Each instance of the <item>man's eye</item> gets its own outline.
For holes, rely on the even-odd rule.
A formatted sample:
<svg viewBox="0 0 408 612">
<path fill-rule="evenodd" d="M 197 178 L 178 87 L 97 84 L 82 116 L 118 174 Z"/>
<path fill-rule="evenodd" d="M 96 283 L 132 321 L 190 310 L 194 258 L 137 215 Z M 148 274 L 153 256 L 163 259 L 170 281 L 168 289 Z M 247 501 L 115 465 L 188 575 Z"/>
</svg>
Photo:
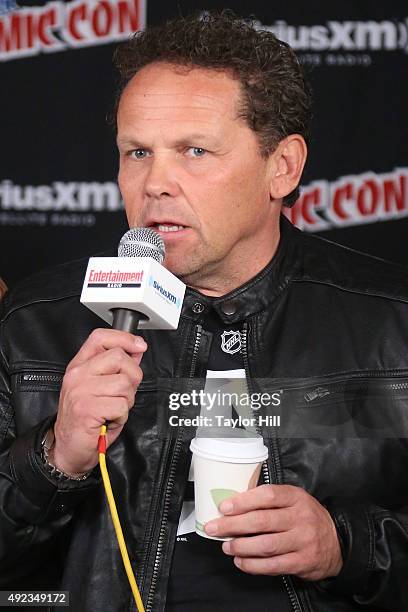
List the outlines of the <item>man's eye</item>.
<svg viewBox="0 0 408 612">
<path fill-rule="evenodd" d="M 206 152 L 206 150 L 200 147 L 189 147 L 188 151 L 191 156 L 194 157 L 202 157 Z"/>
<path fill-rule="evenodd" d="M 139 148 L 141 149 L 136 149 L 130 152 L 130 157 L 134 158 L 139 160 L 148 157 L 148 152 L 144 149 L 143 149 Z"/>
</svg>

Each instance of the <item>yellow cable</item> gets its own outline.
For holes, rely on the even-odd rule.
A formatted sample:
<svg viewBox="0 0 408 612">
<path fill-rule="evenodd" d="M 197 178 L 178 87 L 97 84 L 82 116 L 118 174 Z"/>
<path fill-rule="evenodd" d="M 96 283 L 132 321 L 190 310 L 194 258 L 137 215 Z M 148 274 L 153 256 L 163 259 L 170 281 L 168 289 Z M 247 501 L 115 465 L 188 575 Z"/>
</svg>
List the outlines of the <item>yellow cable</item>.
<svg viewBox="0 0 408 612">
<path fill-rule="evenodd" d="M 106 465 L 106 457 L 104 452 L 99 452 L 99 462 L 103 481 L 110 511 L 118 542 L 123 562 L 126 572 L 137 607 L 138 612 L 145 612 L 144 606 L 140 594 L 133 572 L 130 562 L 116 506 L 111 485 L 109 476 Z M 100 433 L 100 436 L 106 436 L 106 426 L 102 425 Z"/>
</svg>

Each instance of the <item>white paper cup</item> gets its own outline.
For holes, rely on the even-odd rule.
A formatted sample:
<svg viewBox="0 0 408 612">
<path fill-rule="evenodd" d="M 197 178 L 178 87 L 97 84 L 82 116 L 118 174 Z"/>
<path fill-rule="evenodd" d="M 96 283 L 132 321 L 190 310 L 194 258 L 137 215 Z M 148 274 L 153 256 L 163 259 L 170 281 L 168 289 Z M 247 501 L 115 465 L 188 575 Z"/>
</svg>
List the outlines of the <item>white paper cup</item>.
<svg viewBox="0 0 408 612">
<path fill-rule="evenodd" d="M 208 521 L 221 517 L 218 506 L 226 499 L 256 486 L 258 481 L 262 462 L 268 457 L 268 449 L 264 446 L 262 437 L 252 435 L 248 437 L 208 438 L 201 437 L 195 438 L 191 441 L 190 448 L 193 454 L 195 501 L 196 533 L 206 538 L 218 540 L 230 540 L 229 536 L 225 538 L 211 537 L 205 533 L 204 526 Z"/>
</svg>

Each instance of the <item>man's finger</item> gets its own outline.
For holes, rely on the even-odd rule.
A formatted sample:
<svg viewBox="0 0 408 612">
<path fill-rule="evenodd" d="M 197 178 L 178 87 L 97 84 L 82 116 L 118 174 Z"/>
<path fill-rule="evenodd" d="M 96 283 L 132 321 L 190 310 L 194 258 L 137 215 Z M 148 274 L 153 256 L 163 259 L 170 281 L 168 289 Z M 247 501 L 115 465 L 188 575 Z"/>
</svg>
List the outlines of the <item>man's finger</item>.
<svg viewBox="0 0 408 612">
<path fill-rule="evenodd" d="M 208 535 L 222 537 L 266 533 L 287 531 L 294 527 L 295 519 L 292 512 L 287 509 L 271 509 L 266 510 L 258 510 L 245 513 L 240 515 L 226 516 L 210 521 L 205 524 L 205 530 Z"/>
<path fill-rule="evenodd" d="M 277 555 L 281 555 L 298 550 L 296 534 L 294 531 L 287 531 L 289 532 L 264 534 L 251 537 L 236 538 L 232 541 L 224 542 L 222 546 L 223 552 L 228 555 L 233 556 L 255 558 L 257 557 L 266 558 L 272 557 Z"/>
<path fill-rule="evenodd" d="M 252 510 L 274 508 L 282 508 L 289 507 L 295 504 L 300 495 L 304 493 L 303 489 L 290 485 L 262 485 L 238 494 L 226 500 L 219 506 L 219 510 L 224 514 L 231 515 L 242 514 Z"/>
<path fill-rule="evenodd" d="M 101 328 L 93 331 L 81 347 L 76 355 L 69 364 L 67 370 L 95 356 L 104 351 L 115 348 L 121 348 L 127 353 L 131 355 L 142 353 L 147 349 L 147 345 L 144 339 L 140 336 L 135 336 L 127 332 L 111 329 L 102 329 Z"/>
<path fill-rule="evenodd" d="M 123 397 L 113 397 L 107 396 L 98 398 L 98 413 L 94 417 L 93 422 L 90 428 L 99 431 L 101 425 L 106 424 L 108 430 L 114 429 L 125 424 L 128 418 L 129 412 L 131 409 L 131 405 L 127 398 Z"/>
<path fill-rule="evenodd" d="M 246 573 L 253 574 L 272 575 L 299 574 L 302 570 L 300 557 L 297 552 L 290 553 L 269 558 L 252 558 L 234 557 L 234 563 L 238 568 Z"/>
<path fill-rule="evenodd" d="M 116 374 L 122 373 L 127 375 L 130 381 L 139 377 L 141 371 L 139 366 L 134 359 L 120 348 L 114 348 L 103 352 L 90 359 L 88 363 L 89 365 L 88 370 L 89 374 L 94 376 Z M 79 366 L 77 371 L 81 370 L 81 366 Z"/>
<path fill-rule="evenodd" d="M 130 405 L 133 405 L 135 398 L 136 389 L 137 389 L 136 383 L 131 384 L 130 386 L 128 377 L 124 374 L 106 375 L 102 377 L 99 377 L 97 386 L 91 394 L 95 397 L 123 397 L 127 399 Z"/>
</svg>

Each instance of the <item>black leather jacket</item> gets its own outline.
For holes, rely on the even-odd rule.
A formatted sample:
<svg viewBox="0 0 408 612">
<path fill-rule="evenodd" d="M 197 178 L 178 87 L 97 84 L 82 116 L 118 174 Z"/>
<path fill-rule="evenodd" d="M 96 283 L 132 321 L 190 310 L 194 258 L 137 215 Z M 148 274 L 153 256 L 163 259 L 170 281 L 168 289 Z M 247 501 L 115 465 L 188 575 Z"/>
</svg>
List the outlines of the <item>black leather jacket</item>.
<svg viewBox="0 0 408 612">
<path fill-rule="evenodd" d="M 408 610 L 408 452 L 407 445 L 408 419 L 403 416 L 408 396 L 408 293 L 405 270 L 300 232 L 283 219 L 280 246 L 270 265 L 248 283 L 213 303 L 223 323 L 244 323 L 243 355 L 248 379 L 266 380 L 285 393 L 281 421 L 295 404 L 307 421 L 319 426 L 333 408 L 355 415 L 367 432 L 360 435 L 318 435 L 318 429 L 276 437 L 263 430 L 270 455 L 263 474 L 266 481 L 302 486 L 328 508 L 337 526 L 345 564 L 339 576 L 316 584 L 289 577 L 271 578 L 271 611 L 274 588 L 287 589 L 294 612 L 349 612 L 357 610 Z M 7 295 L 2 306 L 0 392 L 0 588 L 69 589 L 74 612 L 135 610 L 116 544 L 98 468 L 86 481 L 56 484 L 41 465 L 40 442 L 56 412 L 60 384 L 66 366 L 92 330 L 104 324 L 78 302 L 87 262 L 83 259 L 40 273 Z M 165 436 L 160 429 L 169 411 L 157 380 L 204 376 L 212 336 L 201 328 L 211 300 L 188 289 L 178 331 L 144 332 L 149 348 L 142 361 L 144 377 L 125 428 L 108 453 L 109 472 L 131 558 L 147 611 L 164 611 L 167 582 L 190 459 L 188 444 L 193 433 L 181 427 L 174 436 Z M 387 437 L 371 434 L 384 428 L 394 409 L 399 413 L 397 430 Z"/>
</svg>

